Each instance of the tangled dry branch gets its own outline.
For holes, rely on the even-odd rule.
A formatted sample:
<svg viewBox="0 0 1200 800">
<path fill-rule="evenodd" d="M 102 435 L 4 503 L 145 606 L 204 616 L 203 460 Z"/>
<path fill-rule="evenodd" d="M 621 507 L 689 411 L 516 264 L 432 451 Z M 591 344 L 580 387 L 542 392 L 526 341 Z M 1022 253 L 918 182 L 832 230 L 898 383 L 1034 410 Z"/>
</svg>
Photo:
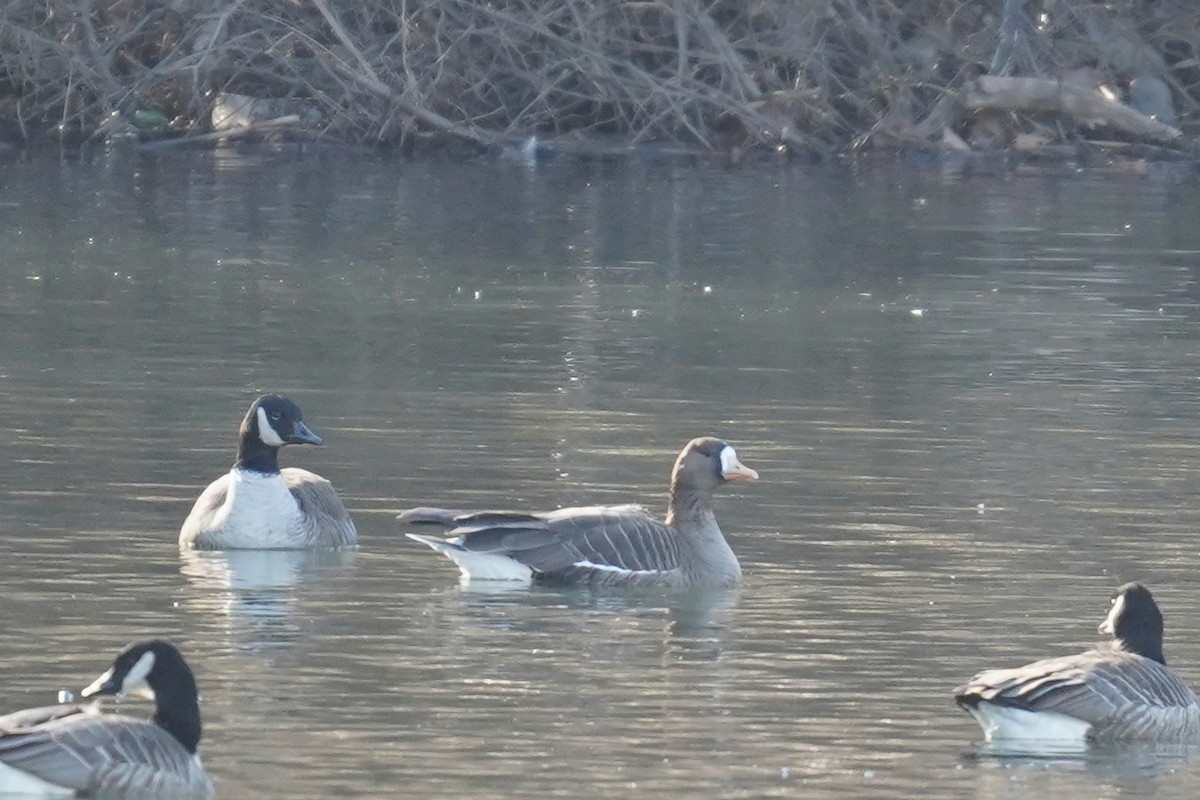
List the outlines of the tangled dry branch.
<svg viewBox="0 0 1200 800">
<path fill-rule="evenodd" d="M 957 101 L 969 82 L 985 73 L 1059 79 L 1079 75 L 1120 88 L 1147 75 L 1163 83 L 1184 127 L 1200 101 L 1200 20 L 1190 1 L 1093 3 L 1089 0 L 1008 0 L 1009 20 L 995 4 L 958 0 L 383 0 L 369 3 L 329 0 L 8 0 L 0 14 L 0 135 L 30 139 L 49 134 L 78 139 L 93 135 L 115 117 L 142 125 L 144 135 L 207 134 L 223 96 L 257 98 L 257 118 L 295 118 L 294 130 L 339 141 L 409 144 L 458 140 L 485 146 L 536 135 L 562 140 L 606 137 L 625 145 L 665 141 L 715 151 L 766 145 L 826 154 L 870 143 L 981 137 L 976 117 Z M 1011 109 L 1000 133 L 1009 136 L 1044 126 L 1035 113 L 1014 121 Z"/>
</svg>

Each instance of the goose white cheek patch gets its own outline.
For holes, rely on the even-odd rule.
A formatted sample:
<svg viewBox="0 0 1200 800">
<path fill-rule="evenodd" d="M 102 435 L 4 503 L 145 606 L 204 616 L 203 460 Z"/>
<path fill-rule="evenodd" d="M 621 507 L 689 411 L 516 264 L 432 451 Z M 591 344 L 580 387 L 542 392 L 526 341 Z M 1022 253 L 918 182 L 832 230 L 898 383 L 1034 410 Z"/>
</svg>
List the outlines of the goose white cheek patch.
<svg viewBox="0 0 1200 800">
<path fill-rule="evenodd" d="M 131 694 L 142 694 L 149 693 L 152 697 L 153 693 L 147 682 L 147 678 L 154 666 L 155 656 L 152 651 L 146 651 L 138 660 L 129 671 L 122 682 L 122 691 Z"/>
<path fill-rule="evenodd" d="M 1108 615 L 1098 628 L 1098 633 L 1106 635 L 1115 635 L 1117 620 L 1124 614 L 1125 596 L 1121 594 L 1114 602 Z"/>
<path fill-rule="evenodd" d="M 257 410 L 258 425 L 259 437 L 263 443 L 273 447 L 280 447 L 284 446 L 285 442 L 270 424 L 265 410 L 260 406 Z"/>
<path fill-rule="evenodd" d="M 143 697 L 147 699 L 154 699 L 154 692 L 146 681 L 155 664 L 155 654 L 151 651 L 147 651 L 138 659 L 125 675 L 121 684 L 120 693 Z M 108 682 L 113 678 L 114 670 L 110 668 L 80 693 L 83 697 L 88 697 L 98 692 Z"/>
</svg>

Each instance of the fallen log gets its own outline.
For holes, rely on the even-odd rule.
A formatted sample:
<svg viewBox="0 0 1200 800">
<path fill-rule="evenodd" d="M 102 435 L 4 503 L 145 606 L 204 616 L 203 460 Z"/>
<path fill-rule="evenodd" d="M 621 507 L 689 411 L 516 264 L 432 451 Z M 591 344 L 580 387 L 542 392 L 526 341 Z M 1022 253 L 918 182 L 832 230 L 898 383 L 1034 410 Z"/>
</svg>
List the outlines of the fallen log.
<svg viewBox="0 0 1200 800">
<path fill-rule="evenodd" d="M 256 134 L 289 128 L 302 122 L 298 115 L 293 114 L 222 130 L 176 138 L 161 138 L 143 144 L 155 148 L 169 147 L 214 142 L 225 142 L 249 137 Z"/>
<path fill-rule="evenodd" d="M 1069 117 L 1088 127 L 1104 127 L 1136 139 L 1163 144 L 1179 143 L 1184 134 L 1178 129 L 1147 116 L 1110 97 L 1098 89 L 1072 82 L 1053 79 L 1021 77 L 981 76 L 965 85 L 962 96 L 962 105 L 969 110 L 998 110 L 1029 113 L 1050 113 Z"/>
</svg>

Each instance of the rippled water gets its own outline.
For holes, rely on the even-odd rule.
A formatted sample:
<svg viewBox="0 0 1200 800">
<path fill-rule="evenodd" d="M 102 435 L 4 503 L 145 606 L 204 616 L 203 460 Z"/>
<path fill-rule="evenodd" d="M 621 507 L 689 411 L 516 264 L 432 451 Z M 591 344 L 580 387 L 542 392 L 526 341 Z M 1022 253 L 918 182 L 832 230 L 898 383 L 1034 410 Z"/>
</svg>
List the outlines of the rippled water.
<svg viewBox="0 0 1200 800">
<path fill-rule="evenodd" d="M 905 168 L 733 171 L 634 165 L 411 164 L 367 157 L 246 152 L 9 158 L 0 168 L 0 427 L 8 460 L 0 484 L 0 569 L 8 623 L 0 630 L 1 708 L 51 703 L 58 688 L 85 686 L 124 642 L 153 633 L 179 641 L 202 682 L 206 761 L 223 797 L 674 797 L 1196 797 L 1200 765 L 1189 750 L 1130 748 L 1031 759 L 977 749 L 978 727 L 950 701 L 951 688 L 977 670 L 1087 647 L 1116 584 L 1138 578 L 1154 587 L 1167 617 L 1168 655 L 1188 679 L 1200 679 L 1194 495 L 1200 451 L 1197 183 L 1190 174 L 946 176 Z M 402 537 L 393 514 L 413 504 L 541 509 L 588 502 L 642 502 L 661 512 L 670 462 L 687 439 L 707 432 L 728 438 L 763 480 L 725 490 L 716 511 L 747 573 L 741 591 L 713 595 L 460 588 L 452 563 Z M 239 417 L 260 390 L 289 392 L 327 446 L 285 451 L 284 460 L 330 477 L 356 516 L 363 547 L 345 554 L 177 553 L 177 529 L 199 489 L 229 467 Z"/>
</svg>

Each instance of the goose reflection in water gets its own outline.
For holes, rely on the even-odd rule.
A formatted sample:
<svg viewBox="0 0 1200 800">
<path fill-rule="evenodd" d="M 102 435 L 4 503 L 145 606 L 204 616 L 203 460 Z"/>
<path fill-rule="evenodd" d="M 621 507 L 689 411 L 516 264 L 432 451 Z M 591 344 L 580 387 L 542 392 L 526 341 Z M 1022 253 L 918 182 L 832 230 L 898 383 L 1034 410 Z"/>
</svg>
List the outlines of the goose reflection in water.
<svg viewBox="0 0 1200 800">
<path fill-rule="evenodd" d="M 429 596 L 429 605 L 422 615 L 438 619 L 456 633 L 466 629 L 542 632 L 561 624 L 576 628 L 585 628 L 601 619 L 622 618 L 636 625 L 662 625 L 664 649 L 679 661 L 697 662 L 716 661 L 722 656 L 741 593 L 739 588 L 698 588 L 678 590 L 649 587 L 631 588 L 591 587 L 550 587 L 499 581 L 471 581 L 443 589 Z"/>
<path fill-rule="evenodd" d="M 979 743 L 974 750 L 964 755 L 964 764 L 980 771 L 974 796 L 978 800 L 1015 797 L 1014 790 L 1028 780 L 1029 796 L 1036 796 L 1039 783 L 1058 771 L 1077 772 L 1082 770 L 1096 779 L 1108 782 L 1128 781 L 1137 784 L 1147 779 L 1170 774 L 1184 768 L 1200 754 L 1200 745 L 1173 743 L 1094 743 L 1064 742 L 995 741 Z"/>
<path fill-rule="evenodd" d="M 332 575 L 353 564 L 357 552 L 353 550 L 251 550 L 201 551 L 185 550 L 180 553 L 182 573 L 196 590 L 184 600 L 186 606 L 207 614 L 218 611 L 224 618 L 268 625 L 285 621 L 292 613 L 297 602 L 297 590 L 302 583 L 310 583 Z"/>
</svg>

